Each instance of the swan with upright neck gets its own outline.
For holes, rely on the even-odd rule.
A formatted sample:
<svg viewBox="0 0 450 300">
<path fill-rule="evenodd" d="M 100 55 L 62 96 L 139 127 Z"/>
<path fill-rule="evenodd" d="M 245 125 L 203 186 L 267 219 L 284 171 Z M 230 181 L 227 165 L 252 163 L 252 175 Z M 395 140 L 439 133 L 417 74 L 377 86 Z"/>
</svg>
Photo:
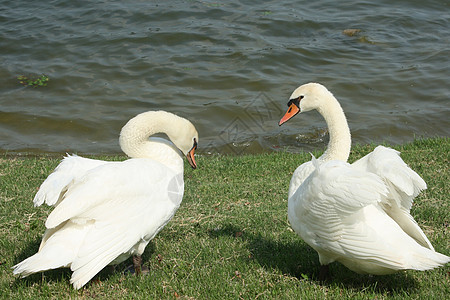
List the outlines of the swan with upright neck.
<svg viewBox="0 0 450 300">
<path fill-rule="evenodd" d="M 413 199 L 427 186 L 420 176 L 406 165 L 395 150 L 381 146 L 376 147 L 374 151 L 352 164 L 347 163 L 351 147 L 351 136 L 345 115 L 337 99 L 323 85 L 316 83 L 309 83 L 301 86 L 293 92 L 288 103 L 289 109 L 279 122 L 280 126 L 299 113 L 316 110 L 322 115 L 327 124 L 330 138 L 328 146 L 323 155 L 299 166 L 295 171 L 290 182 L 288 198 L 288 218 L 295 232 L 308 244 L 318 252 L 320 264 L 322 265 L 320 276 L 324 277 L 328 272 L 327 265 L 334 261 L 338 261 L 355 272 L 365 274 L 383 275 L 406 269 L 426 270 L 442 266 L 450 261 L 448 256 L 436 252 L 428 239 L 410 214 Z"/>
<path fill-rule="evenodd" d="M 185 156 L 193 169 L 197 167 L 194 156 L 198 141 L 198 134 L 192 123 L 185 119 L 164 111 L 149 111 L 138 115 L 130 120 L 122 129 L 120 135 L 120 147 L 131 158 L 121 162 L 104 161 L 85 158 L 74 155 L 66 157 L 42 184 L 34 199 L 35 207 L 45 203 L 55 207 L 45 222 L 46 230 L 37 253 L 14 266 L 13 273 L 24 277 L 37 272 L 69 266 L 73 272 L 71 282 L 76 289 L 80 288 L 107 265 L 120 263 L 132 255 L 136 272 L 141 273 L 141 255 L 150 241 L 172 218 L 182 201 L 184 191 L 183 170 L 183 156 Z M 171 141 L 150 136 L 157 133 L 165 133 Z"/>
</svg>

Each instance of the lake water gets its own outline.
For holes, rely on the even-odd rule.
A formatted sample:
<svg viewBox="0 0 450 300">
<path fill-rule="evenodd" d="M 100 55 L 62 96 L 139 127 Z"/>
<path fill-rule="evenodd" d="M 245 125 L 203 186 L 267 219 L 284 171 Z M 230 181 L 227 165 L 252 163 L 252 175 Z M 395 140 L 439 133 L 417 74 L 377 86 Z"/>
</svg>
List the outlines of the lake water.
<svg viewBox="0 0 450 300">
<path fill-rule="evenodd" d="M 199 153 L 256 153 L 285 149 L 289 151 L 307 151 L 324 148 L 327 141 L 327 129 L 318 113 L 305 113 L 279 128 L 277 123 L 287 108 L 286 104 L 292 91 L 300 84 L 313 81 L 322 83 L 332 91 L 344 108 L 352 131 L 353 143 L 404 143 L 419 137 L 450 136 L 449 80 L 450 76 L 450 1 L 412 1 L 383 1 L 255 1 L 29 1 L 0 1 L 0 152 L 28 154 L 48 153 L 119 154 L 118 133 L 127 120 L 141 112 L 149 110 L 166 110 L 190 119 L 196 126 L 200 136 Z M 24 87 L 16 78 L 21 75 L 31 77 L 46 74 L 50 79 L 46 87 Z M 348 29 L 359 29 L 354 35 L 343 33 Z"/>
</svg>

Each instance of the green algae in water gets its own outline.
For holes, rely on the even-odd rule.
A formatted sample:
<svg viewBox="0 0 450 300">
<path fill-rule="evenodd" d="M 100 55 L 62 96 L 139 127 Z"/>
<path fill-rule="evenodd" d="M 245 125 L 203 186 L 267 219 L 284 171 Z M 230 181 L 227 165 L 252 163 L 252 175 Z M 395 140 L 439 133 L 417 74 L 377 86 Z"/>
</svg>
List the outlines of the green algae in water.
<svg viewBox="0 0 450 300">
<path fill-rule="evenodd" d="M 17 77 L 17 78 L 22 85 L 26 86 L 30 86 L 34 88 L 38 87 L 42 87 L 47 86 L 49 79 L 49 78 L 47 75 L 43 74 L 36 78 L 31 78 L 24 75 L 21 75 Z"/>
</svg>

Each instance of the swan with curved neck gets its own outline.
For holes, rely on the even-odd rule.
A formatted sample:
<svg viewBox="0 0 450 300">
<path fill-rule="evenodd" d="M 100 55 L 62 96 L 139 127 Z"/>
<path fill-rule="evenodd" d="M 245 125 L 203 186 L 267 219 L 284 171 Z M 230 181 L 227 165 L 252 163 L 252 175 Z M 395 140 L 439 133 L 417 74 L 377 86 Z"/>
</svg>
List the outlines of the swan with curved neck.
<svg viewBox="0 0 450 300">
<path fill-rule="evenodd" d="M 169 150 L 168 146 L 173 149 L 175 148 L 161 139 L 149 139 L 150 136 L 159 133 L 165 133 L 176 147 L 185 155 L 191 167 L 195 169 L 197 167 L 194 157 L 194 153 L 197 147 L 198 139 L 198 134 L 194 127 L 188 120 L 164 111 L 149 111 L 138 115 L 127 122 L 127 124 L 122 128 L 119 141 L 121 148 L 129 157 L 136 158 L 152 158 L 166 164 L 180 163 L 180 161 L 173 156 L 173 152 Z M 171 155 L 170 159 L 166 156 Z"/>
<path fill-rule="evenodd" d="M 407 269 L 426 270 L 441 266 L 449 262 L 450 258 L 435 251 L 432 245 L 410 213 L 413 200 L 427 186 L 422 178 L 405 164 L 397 151 L 381 146 L 376 147 L 374 151 L 350 165 L 346 162 L 350 154 L 351 142 L 350 131 L 343 111 L 337 99 L 323 85 L 316 83 L 308 83 L 297 88 L 292 94 L 288 103 L 288 110 L 279 122 L 280 126 L 300 113 L 316 110 L 324 117 L 329 130 L 330 140 L 327 148 L 323 155 L 299 166 L 295 171 L 290 182 L 288 201 L 288 218 L 295 232 L 308 244 L 318 252 L 322 267 L 319 277 L 327 276 L 329 262 L 338 261 L 357 273 L 380 275 Z"/>
<path fill-rule="evenodd" d="M 329 142 L 326 152 L 319 158 L 322 160 L 338 160 L 347 161 L 350 153 L 351 143 L 351 136 L 350 131 L 343 109 L 331 92 L 327 90 L 324 86 L 317 83 L 308 83 L 296 89 L 292 94 L 288 103 L 289 107 L 288 111 L 279 123 L 280 126 L 296 115 L 301 112 L 305 112 L 316 109 L 324 118 L 328 127 L 329 133 Z"/>
<path fill-rule="evenodd" d="M 164 111 L 150 111 L 138 115 L 130 120 L 122 129 L 120 136 L 121 149 L 132 158 L 121 162 L 104 161 L 85 158 L 74 155 L 67 156 L 42 184 L 34 199 L 35 207 L 45 203 L 55 207 L 45 222 L 46 228 L 38 253 L 13 266 L 13 273 L 24 277 L 37 272 L 69 266 L 73 272 L 71 282 L 76 289 L 81 288 L 107 265 L 120 263 L 132 255 L 136 275 L 141 272 L 141 255 L 150 241 L 171 219 L 180 205 L 183 197 L 184 189 L 182 155 L 186 156 L 189 163 L 195 170 L 197 166 L 194 156 L 198 141 L 198 134 L 192 123 L 185 119 Z M 165 133 L 171 140 L 149 137 L 156 133 Z"/>
</svg>

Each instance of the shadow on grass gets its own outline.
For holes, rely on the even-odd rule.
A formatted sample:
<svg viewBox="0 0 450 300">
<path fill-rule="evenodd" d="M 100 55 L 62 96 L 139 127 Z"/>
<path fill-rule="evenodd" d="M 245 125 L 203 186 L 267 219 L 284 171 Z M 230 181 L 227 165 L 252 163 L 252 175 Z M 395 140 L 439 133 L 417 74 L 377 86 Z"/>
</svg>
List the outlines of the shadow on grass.
<svg viewBox="0 0 450 300">
<path fill-rule="evenodd" d="M 60 282 L 65 281 L 71 288 L 70 279 L 73 272 L 68 268 L 62 268 L 58 269 L 52 269 L 32 274 L 24 278 L 17 275 L 11 287 L 13 289 L 18 289 L 24 286 L 29 288 L 35 284 L 39 284 L 51 282 Z M 85 288 L 99 281 L 105 281 L 116 274 L 121 273 L 130 276 L 134 276 L 134 274 L 128 271 L 133 264 L 131 258 L 126 260 L 126 261 L 114 266 L 107 266 L 94 276 L 85 286 Z M 29 244 L 14 260 L 15 264 L 19 263 L 25 259 L 36 253 L 39 248 L 40 240 L 38 239 L 34 242 Z M 154 247 L 151 241 L 147 246 L 142 256 L 143 265 L 147 264 L 151 256 L 154 252 Z M 12 268 L 11 270 L 11 276 L 12 274 Z"/>
<path fill-rule="evenodd" d="M 228 224 L 219 229 L 214 229 L 209 231 L 209 235 L 213 238 L 219 238 L 225 236 L 239 238 L 246 242 L 253 258 L 257 260 L 260 265 L 267 268 L 274 268 L 279 270 L 283 273 L 301 279 L 315 277 L 315 269 L 319 267 L 316 254 L 310 247 L 300 241 L 296 242 L 284 242 L 268 239 L 259 234 L 254 234 L 246 232 L 242 232 L 238 227 Z"/>
<path fill-rule="evenodd" d="M 339 263 L 335 262 L 330 265 L 330 269 L 331 279 L 324 282 L 318 279 L 320 266 L 317 252 L 299 239 L 294 242 L 286 242 L 269 239 L 260 234 L 242 233 L 238 227 L 228 224 L 222 228 L 209 231 L 209 235 L 213 238 L 218 238 L 225 236 L 239 238 L 248 243 L 248 247 L 254 259 L 256 259 L 260 265 L 267 269 L 278 269 L 284 274 L 295 277 L 299 280 L 330 287 L 337 286 L 363 291 L 368 289 L 374 292 L 383 294 L 388 293 L 398 293 L 406 290 L 411 291 L 417 289 L 417 283 L 415 279 L 410 276 L 405 272 L 400 272 L 390 275 L 381 276 L 365 275 L 358 274 L 348 269 Z"/>
</svg>

